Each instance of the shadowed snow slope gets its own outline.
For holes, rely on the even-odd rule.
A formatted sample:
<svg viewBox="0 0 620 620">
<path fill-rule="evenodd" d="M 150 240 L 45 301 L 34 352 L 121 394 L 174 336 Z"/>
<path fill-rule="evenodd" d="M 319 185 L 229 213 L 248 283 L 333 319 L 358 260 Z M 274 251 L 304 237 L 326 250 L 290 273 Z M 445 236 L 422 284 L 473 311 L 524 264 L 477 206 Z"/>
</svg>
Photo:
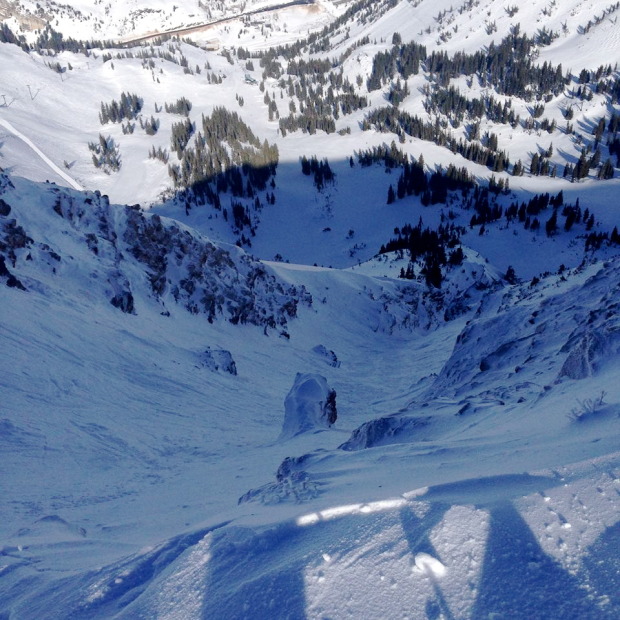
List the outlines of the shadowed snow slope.
<svg viewBox="0 0 620 620">
<path fill-rule="evenodd" d="M 444 315 L 445 295 L 426 295 L 424 286 L 358 272 L 258 263 L 236 248 L 220 246 L 166 219 L 107 204 L 103 198 L 2 176 L 2 241 L 7 270 L 23 287 L 9 286 L 9 276 L 2 276 L 1 432 L 3 517 L 0 532 L 0 611 L 12 618 L 189 618 L 410 617 L 613 618 L 620 612 L 616 560 L 619 468 L 618 313 L 619 260 L 591 264 L 527 285 L 481 287 L 477 302 L 449 321 Z M 276 441 L 284 413 L 300 415 L 306 405 L 330 399 L 328 385 L 338 392 L 338 425 L 318 433 L 288 433 L 286 442 Z M 205 352 L 225 352 L 237 372 L 215 372 L 205 361 Z M 433 320 L 404 321 L 414 301 Z M 294 391 L 295 403 L 282 404 L 298 372 L 306 381 Z M 459 282 L 455 277 L 444 293 L 457 297 Z M 209 293 L 216 302 L 212 314 L 204 310 Z"/>
</svg>

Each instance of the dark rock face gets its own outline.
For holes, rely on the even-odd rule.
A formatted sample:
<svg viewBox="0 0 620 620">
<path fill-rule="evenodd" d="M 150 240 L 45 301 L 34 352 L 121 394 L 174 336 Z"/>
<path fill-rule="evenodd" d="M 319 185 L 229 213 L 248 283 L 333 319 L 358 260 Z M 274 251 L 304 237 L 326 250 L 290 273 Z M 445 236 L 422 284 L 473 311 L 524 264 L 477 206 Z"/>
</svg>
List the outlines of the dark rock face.
<svg viewBox="0 0 620 620">
<path fill-rule="evenodd" d="M 203 355 L 203 365 L 214 372 L 222 371 L 230 374 L 236 377 L 237 373 L 236 364 L 230 351 L 211 349 L 209 346 Z"/>
<path fill-rule="evenodd" d="M 6 278 L 6 285 L 10 288 L 15 288 L 26 291 L 26 289 L 22 283 L 12 274 L 11 274 L 6 265 L 4 257 L 0 255 L 0 278 Z"/>
<path fill-rule="evenodd" d="M 111 303 L 113 306 L 118 308 L 125 313 L 130 314 L 135 314 L 134 301 L 133 295 L 129 291 L 125 291 L 116 295 L 111 299 Z"/>
<path fill-rule="evenodd" d="M 405 442 L 411 440 L 416 430 L 428 425 L 430 419 L 426 418 L 394 417 L 383 417 L 367 422 L 355 430 L 348 441 L 341 445 L 340 449 L 348 451 L 360 450 L 377 446 Z"/>
<path fill-rule="evenodd" d="M 0 254 L 5 260 L 3 274 L 9 286 L 19 287 L 26 260 L 33 261 L 28 270 L 39 263 L 47 274 L 57 276 L 56 285 L 60 287 L 67 266 L 74 273 L 76 243 L 87 246 L 91 260 L 84 261 L 80 268 L 93 282 L 92 292 L 106 295 L 104 299 L 124 312 L 133 314 L 144 302 L 164 307 L 173 302 L 193 314 L 204 314 L 209 322 L 221 319 L 237 324 L 250 324 L 263 327 L 267 335 L 269 329 L 282 330 L 297 314 L 299 307 L 312 305 L 312 297 L 304 287 L 289 284 L 279 278 L 270 268 L 234 246 L 220 246 L 196 232 L 182 227 L 173 221 L 142 211 L 138 205 L 128 206 L 111 205 L 108 197 L 97 192 L 77 192 L 53 186 L 32 184 L 33 200 L 40 204 L 45 216 L 52 215 L 47 224 L 54 247 L 50 246 L 37 235 L 34 240 L 20 224 L 20 207 L 9 178 L 0 172 Z M 106 282 L 103 291 L 97 282 Z"/>
</svg>

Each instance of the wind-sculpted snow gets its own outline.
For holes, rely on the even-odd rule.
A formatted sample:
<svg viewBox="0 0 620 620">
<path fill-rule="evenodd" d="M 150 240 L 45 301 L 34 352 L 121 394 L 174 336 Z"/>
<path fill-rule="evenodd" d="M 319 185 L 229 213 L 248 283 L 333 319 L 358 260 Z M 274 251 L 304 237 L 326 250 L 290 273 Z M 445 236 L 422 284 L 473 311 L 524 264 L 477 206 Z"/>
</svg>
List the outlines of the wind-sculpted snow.
<svg viewBox="0 0 620 620">
<path fill-rule="evenodd" d="M 529 382 L 538 385 L 540 394 L 551 388 L 551 384 L 564 378 L 579 379 L 591 376 L 609 365 L 618 353 L 618 314 L 616 310 L 620 288 L 620 261 L 615 259 L 582 271 L 577 269 L 572 277 L 552 277 L 535 287 L 524 285 L 496 295 L 487 299 L 480 309 L 480 318 L 473 319 L 457 338 L 455 350 L 427 395 L 433 397 L 450 394 L 455 396 L 476 390 L 481 392 L 501 378 L 506 393 L 518 394 L 520 387 Z"/>
<path fill-rule="evenodd" d="M 74 618 L 301 618 L 343 617 L 484 618 L 500 615 L 521 620 L 536 618 L 611 620 L 620 612 L 616 550 L 618 531 L 616 503 L 618 455 L 597 462 L 536 473 L 472 479 L 415 490 L 380 501 L 329 505 L 279 523 L 255 526 L 224 524 L 178 536 L 154 548 L 88 574 L 65 578 L 24 606 L 14 605 L 15 614 L 34 612 L 51 619 L 66 617 L 67 611 Z"/>
<path fill-rule="evenodd" d="M 349 440 L 339 447 L 348 451 L 369 448 L 376 446 L 415 441 L 419 439 L 418 430 L 428 424 L 429 419 L 422 417 L 413 418 L 409 417 L 398 416 L 381 418 L 368 422 L 354 431 Z"/>
</svg>

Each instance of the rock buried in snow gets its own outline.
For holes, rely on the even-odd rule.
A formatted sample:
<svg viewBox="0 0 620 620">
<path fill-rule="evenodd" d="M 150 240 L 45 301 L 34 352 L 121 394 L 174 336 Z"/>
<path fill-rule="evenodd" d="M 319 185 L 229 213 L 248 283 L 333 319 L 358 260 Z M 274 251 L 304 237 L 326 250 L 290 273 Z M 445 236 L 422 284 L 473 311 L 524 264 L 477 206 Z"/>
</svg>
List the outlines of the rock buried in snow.
<svg viewBox="0 0 620 620">
<path fill-rule="evenodd" d="M 209 347 L 203 354 L 203 365 L 214 372 L 221 371 L 226 372 L 234 376 L 237 375 L 236 365 L 231 353 L 226 350 L 214 350 Z"/>
<path fill-rule="evenodd" d="M 325 362 L 332 367 L 336 368 L 340 367 L 340 362 L 337 357 L 334 351 L 328 349 L 323 345 L 321 344 L 313 347 L 312 351 L 319 356 L 324 359 Z"/>
<path fill-rule="evenodd" d="M 430 417 L 419 418 L 403 417 L 382 417 L 365 423 L 353 431 L 352 435 L 346 442 L 339 446 L 340 450 L 351 451 L 360 450 L 388 444 L 403 443 L 414 440 L 418 430 L 430 423 Z"/>
<path fill-rule="evenodd" d="M 337 419 L 336 398 L 336 392 L 328 386 L 327 381 L 323 376 L 311 373 L 305 374 L 297 373 L 294 384 L 285 400 L 285 416 L 280 439 L 287 439 L 302 433 L 331 427 Z"/>
</svg>

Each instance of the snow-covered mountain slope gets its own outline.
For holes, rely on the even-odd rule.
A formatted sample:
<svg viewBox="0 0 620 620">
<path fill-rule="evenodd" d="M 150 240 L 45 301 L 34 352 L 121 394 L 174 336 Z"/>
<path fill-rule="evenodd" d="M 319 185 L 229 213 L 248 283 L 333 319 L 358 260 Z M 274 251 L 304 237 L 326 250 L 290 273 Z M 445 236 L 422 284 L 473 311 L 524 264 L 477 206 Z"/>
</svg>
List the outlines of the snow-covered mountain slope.
<svg viewBox="0 0 620 620">
<path fill-rule="evenodd" d="M 78 49 L 48 32 L 28 54 L 15 45 L 1 44 L 3 88 L 0 110 L 1 163 L 14 174 L 102 191 L 114 202 L 151 206 L 219 240 L 242 243 L 263 259 L 275 258 L 328 266 L 351 266 L 373 257 L 395 227 L 416 223 L 421 214 L 427 226 L 436 216 L 423 214 L 420 197 L 406 195 L 386 212 L 385 203 L 391 185 L 395 190 L 400 168 L 386 168 L 380 161 L 369 167 L 357 165 L 361 154 L 393 145 L 408 158 L 423 158 L 427 174 L 454 164 L 484 185 L 493 174 L 513 192 L 502 204 L 529 199 L 533 193 L 565 193 L 568 204 L 579 199 L 595 213 L 603 231 L 610 233 L 618 218 L 609 210 L 618 185 L 617 151 L 618 84 L 618 48 L 613 27 L 617 10 L 600 2 L 533 3 L 518 10 L 509 2 L 466 2 L 458 8 L 447 2 L 385 2 L 374 5 L 321 3 L 289 9 L 298 12 L 286 22 L 277 10 L 262 18 L 217 25 L 211 33 L 193 33 L 195 43 L 168 41 L 127 48 Z M 193 209 L 178 193 L 189 189 L 189 204 L 195 206 L 194 182 L 217 184 L 203 169 L 187 175 L 191 186 L 174 185 L 173 169 L 191 170 L 193 149 L 205 132 L 202 122 L 221 106 L 235 112 L 260 140 L 278 148 L 278 168 L 271 187 L 241 194 L 218 189 L 219 201 L 231 212 L 233 202 L 250 211 L 252 233 L 234 228 L 211 203 Z M 565 76 L 553 87 L 524 71 L 524 84 L 508 86 L 487 72 L 462 68 L 463 74 L 442 76 L 431 54 L 489 53 L 509 37 L 516 37 L 511 55 L 532 67 L 551 67 L 552 77 Z M 320 188 L 302 175 L 298 160 L 304 156 L 327 160 L 336 174 L 334 183 Z M 407 54 L 422 45 L 426 55 L 418 74 L 392 60 L 383 76 L 379 69 L 386 54 Z M 428 125 L 425 131 L 378 123 L 371 114 L 391 107 L 402 120 L 412 115 Z M 136 95 L 140 108 L 113 123 L 101 110 L 120 100 L 122 93 Z M 299 114 L 319 101 L 318 129 L 291 128 L 291 123 L 312 123 Z M 407 90 L 396 108 L 388 103 L 399 81 Z M 192 123 L 186 147 L 178 142 L 181 124 Z M 520 267 L 517 274 L 527 278 L 547 269 Z M 105 143 L 114 165 L 103 163 L 99 145 Z M 174 112 L 177 101 L 187 100 L 186 116 Z M 487 255 L 483 238 L 467 244 Z M 316 23 L 303 15 L 309 11 L 321 17 Z M 566 257 L 565 266 L 576 266 L 575 257 Z M 335 113 L 329 97 L 339 98 Z M 64 36 L 85 36 L 67 29 Z M 468 225 L 472 214 L 463 214 L 462 221 Z M 37 147 L 36 156 L 25 139 Z M 509 162 L 492 159 L 502 154 Z M 595 135 L 602 120 L 603 133 Z"/>
<path fill-rule="evenodd" d="M 161 0 L 138 1 L 132 0 L 121 5 L 114 3 L 103 3 L 92 0 L 84 0 L 59 4 L 53 1 L 39 2 L 4 0 L 0 5 L 0 16 L 12 20 L 26 31 L 41 29 L 46 25 L 50 25 L 67 36 L 83 39 L 129 39 L 139 36 L 182 28 L 189 28 L 213 23 L 217 23 L 255 13 L 269 12 L 272 7 L 285 7 L 289 5 L 304 5 L 306 2 L 278 2 L 266 0 L 235 0 L 224 2 L 217 0 L 205 0 L 179 3 L 172 5 Z M 334 7 L 331 3 L 327 3 L 330 9 Z"/>
<path fill-rule="evenodd" d="M 463 288 L 469 261 L 449 276 L 455 282 L 432 294 L 425 285 L 380 276 L 384 260 L 351 272 L 273 263 L 259 269 L 237 248 L 221 248 L 174 223 L 127 208 L 109 206 L 102 197 L 2 177 L 4 274 L 2 278 L 3 496 L 1 610 L 10 617 L 289 617 L 354 616 L 477 617 L 499 612 L 515 617 L 611 618 L 618 614 L 616 557 L 619 395 L 613 379 L 618 373 L 617 307 L 620 264 L 614 259 L 551 276 L 538 283 L 496 288 L 492 272 L 483 277 L 468 310 L 446 322 L 451 286 Z M 331 429 L 278 438 L 285 419 L 285 402 L 298 372 L 318 373 L 336 393 L 337 420 Z M 241 294 L 245 277 L 263 271 L 250 290 L 250 309 L 297 306 L 283 328 L 257 318 L 238 325 L 225 304 L 212 318 L 182 296 L 174 301 L 173 287 L 193 281 L 225 296 L 231 279 Z M 148 259 L 167 230 L 164 278 L 159 281 Z M 515 569 L 528 588 L 515 588 Z M 195 271 L 203 253 L 207 258 L 203 272 Z"/>
<path fill-rule="evenodd" d="M 590 0 L 538 1 L 519 6 L 508 0 L 396 0 L 304 3 L 230 2 L 101 4 L 82 2 L 0 3 L 0 84 L 0 619 L 105 618 L 615 618 L 619 616 L 620 419 L 619 358 L 620 242 L 617 198 L 620 115 L 616 3 Z M 217 21 L 172 39 L 130 44 L 132 37 Z M 68 38 L 117 40 L 86 45 Z"/>
</svg>

